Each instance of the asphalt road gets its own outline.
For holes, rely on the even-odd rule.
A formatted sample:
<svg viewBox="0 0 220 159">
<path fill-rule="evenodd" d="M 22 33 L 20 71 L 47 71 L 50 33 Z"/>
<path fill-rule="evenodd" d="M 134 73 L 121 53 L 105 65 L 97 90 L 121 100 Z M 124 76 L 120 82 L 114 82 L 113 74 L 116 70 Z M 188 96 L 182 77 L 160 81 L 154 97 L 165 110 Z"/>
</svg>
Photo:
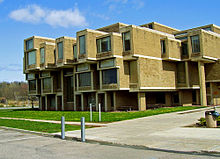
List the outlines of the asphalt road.
<svg viewBox="0 0 220 159">
<path fill-rule="evenodd" d="M 220 155 L 216 156 L 211 154 L 198 154 L 175 152 L 165 152 L 161 151 L 149 150 L 133 147 L 104 145 L 100 144 L 90 143 L 83 143 L 75 141 L 62 140 L 58 138 L 46 137 L 25 133 L 15 131 L 0 129 L 0 159 L 24 159 L 28 158 L 39 159 L 45 159 L 43 158 L 50 159 L 70 158 L 81 159 L 137 159 L 166 159 L 170 158 L 183 159 L 194 159 L 219 158 Z"/>
</svg>

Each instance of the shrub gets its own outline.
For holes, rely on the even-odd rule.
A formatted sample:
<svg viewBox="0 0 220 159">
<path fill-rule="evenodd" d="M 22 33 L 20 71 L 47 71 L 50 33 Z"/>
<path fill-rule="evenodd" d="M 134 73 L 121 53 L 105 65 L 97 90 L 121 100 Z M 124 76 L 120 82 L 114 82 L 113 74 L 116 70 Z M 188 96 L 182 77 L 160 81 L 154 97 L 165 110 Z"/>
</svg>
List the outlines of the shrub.
<svg viewBox="0 0 220 159">
<path fill-rule="evenodd" d="M 206 119 L 204 117 L 200 117 L 202 118 L 198 119 L 199 123 L 198 121 L 197 125 L 203 127 L 201 126 L 206 126 Z M 220 126 L 220 116 L 218 117 L 217 118 L 217 126 Z"/>
</svg>

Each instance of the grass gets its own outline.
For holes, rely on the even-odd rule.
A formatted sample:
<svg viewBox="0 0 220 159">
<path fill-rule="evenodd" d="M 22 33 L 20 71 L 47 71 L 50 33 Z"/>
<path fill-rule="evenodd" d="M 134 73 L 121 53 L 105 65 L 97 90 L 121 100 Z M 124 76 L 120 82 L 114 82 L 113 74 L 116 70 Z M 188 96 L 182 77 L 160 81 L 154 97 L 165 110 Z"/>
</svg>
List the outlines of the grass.
<svg viewBox="0 0 220 159">
<path fill-rule="evenodd" d="M 40 122 L 29 121 L 21 120 L 2 119 L 0 119 L 0 120 L 0 126 L 3 126 L 8 127 L 21 129 L 33 131 L 42 132 L 51 133 L 60 132 L 61 130 L 61 124 L 48 123 Z M 69 131 L 78 130 L 80 129 L 80 126 L 70 125 L 65 125 L 65 131 Z"/>
<path fill-rule="evenodd" d="M 68 121 L 80 121 L 81 117 L 85 117 L 85 119 L 88 123 L 90 116 L 89 112 L 78 111 L 42 111 L 32 110 L 28 109 L 30 110 L 0 110 L 0 117 L 24 118 L 29 119 L 53 120 L 59 121 L 61 120 L 61 116 L 65 116 L 65 120 Z M 131 112 L 102 112 L 102 122 L 110 122 L 119 121 L 144 117 L 161 114 L 173 112 L 189 110 L 197 109 L 203 107 L 188 106 L 186 107 L 180 107 L 164 108 L 160 108 L 152 110 L 141 111 Z M 98 114 L 97 112 L 93 112 L 93 122 L 98 122 Z"/>
</svg>

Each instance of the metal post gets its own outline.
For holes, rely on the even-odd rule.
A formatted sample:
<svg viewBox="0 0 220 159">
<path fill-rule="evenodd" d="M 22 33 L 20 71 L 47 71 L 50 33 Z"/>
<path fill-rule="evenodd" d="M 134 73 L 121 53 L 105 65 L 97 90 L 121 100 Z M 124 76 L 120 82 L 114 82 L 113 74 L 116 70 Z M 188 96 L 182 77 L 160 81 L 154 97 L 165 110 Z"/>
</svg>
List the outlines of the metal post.
<svg viewBox="0 0 220 159">
<path fill-rule="evenodd" d="M 99 103 L 99 122 L 101 122 L 101 103 Z"/>
<path fill-rule="evenodd" d="M 61 118 L 61 139 L 65 139 L 65 117 L 63 115 Z"/>
<path fill-rule="evenodd" d="M 81 142 L 85 142 L 85 117 L 81 117 Z"/>
<path fill-rule="evenodd" d="M 92 122 L 92 103 L 90 103 L 90 122 Z"/>
</svg>

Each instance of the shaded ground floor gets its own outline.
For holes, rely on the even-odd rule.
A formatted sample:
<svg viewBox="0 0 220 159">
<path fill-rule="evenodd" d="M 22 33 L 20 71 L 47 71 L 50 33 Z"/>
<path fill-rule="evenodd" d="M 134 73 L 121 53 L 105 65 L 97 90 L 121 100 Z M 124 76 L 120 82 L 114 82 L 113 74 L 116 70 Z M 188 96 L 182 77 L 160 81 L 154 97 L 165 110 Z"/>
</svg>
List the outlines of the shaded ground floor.
<svg viewBox="0 0 220 159">
<path fill-rule="evenodd" d="M 71 98 L 67 98 L 67 95 L 62 93 L 51 94 L 47 94 L 39 96 L 40 110 L 66 110 L 85 111 L 89 111 L 91 105 L 93 110 L 94 111 L 98 111 L 100 105 L 102 111 L 119 111 L 124 110 L 128 111 L 133 110 L 143 110 L 162 107 L 171 106 L 181 106 L 200 105 L 200 89 L 183 89 L 176 91 L 165 91 L 167 90 L 162 91 L 140 92 L 130 92 L 126 90 L 114 91 L 106 91 L 100 92 L 102 91 L 80 92 L 74 92 Z M 218 99 L 214 98 L 207 94 L 207 100 L 209 105 L 218 104 Z M 73 100 L 66 100 L 71 99 Z"/>
</svg>

